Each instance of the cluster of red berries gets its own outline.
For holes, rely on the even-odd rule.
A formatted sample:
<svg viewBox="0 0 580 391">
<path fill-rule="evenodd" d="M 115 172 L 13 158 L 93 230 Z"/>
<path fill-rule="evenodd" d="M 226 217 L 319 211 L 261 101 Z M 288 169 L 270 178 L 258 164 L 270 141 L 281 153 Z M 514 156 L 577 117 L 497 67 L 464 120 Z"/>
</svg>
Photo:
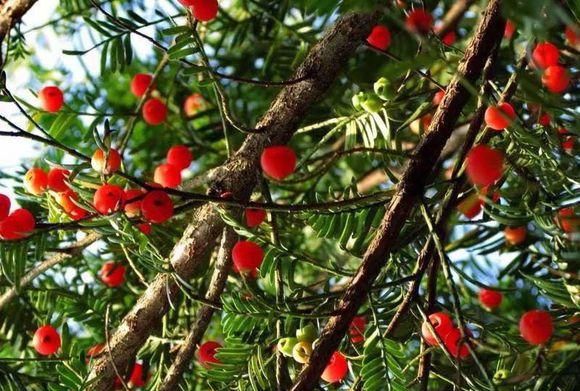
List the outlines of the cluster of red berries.
<svg viewBox="0 0 580 391">
<path fill-rule="evenodd" d="M 188 168 L 193 160 L 193 156 L 189 148 L 184 145 L 174 145 L 168 151 L 166 157 L 166 163 L 157 166 L 154 172 L 154 182 L 164 187 L 175 188 L 181 184 L 182 178 L 181 173 L 183 170 Z"/>
<path fill-rule="evenodd" d="M 15 210 L 10 213 L 11 203 L 9 198 L 5 194 L 0 194 L 0 240 L 4 240 L 8 241 L 21 239 L 26 237 L 32 233 L 36 225 L 35 219 L 31 212 L 26 209 L 21 208 Z"/>
<path fill-rule="evenodd" d="M 549 91 L 553 93 L 563 93 L 568 87 L 570 83 L 570 76 L 566 68 L 559 64 L 559 49 L 553 44 L 549 42 L 544 42 L 536 45 L 532 53 L 532 58 L 534 65 L 538 68 L 543 70 L 542 78 L 542 82 Z"/>
<path fill-rule="evenodd" d="M 462 335 L 460 329 L 454 325 L 452 319 L 445 312 L 437 312 L 429 315 L 429 322 L 424 321 L 422 325 L 422 335 L 428 345 L 439 346 L 438 338 L 432 334 L 429 324 L 430 323 L 437 336 L 443 343 L 451 355 L 456 358 L 464 358 L 469 355 L 469 351 L 466 342 L 462 341 Z M 469 330 L 465 329 L 463 333 L 467 336 L 471 336 Z"/>
<path fill-rule="evenodd" d="M 149 97 L 142 106 L 142 115 L 144 120 L 147 124 L 155 126 L 165 122 L 168 114 L 168 108 L 162 100 L 154 97 Z M 131 91 L 136 97 L 141 98 L 149 90 L 154 91 L 156 87 L 153 81 L 153 75 L 140 73 L 134 75 L 131 84 Z"/>
<path fill-rule="evenodd" d="M 203 22 L 207 22 L 212 20 L 216 18 L 218 13 L 219 6 L 217 0 L 179 0 L 182 4 L 190 8 L 194 17 L 198 20 Z"/>
</svg>

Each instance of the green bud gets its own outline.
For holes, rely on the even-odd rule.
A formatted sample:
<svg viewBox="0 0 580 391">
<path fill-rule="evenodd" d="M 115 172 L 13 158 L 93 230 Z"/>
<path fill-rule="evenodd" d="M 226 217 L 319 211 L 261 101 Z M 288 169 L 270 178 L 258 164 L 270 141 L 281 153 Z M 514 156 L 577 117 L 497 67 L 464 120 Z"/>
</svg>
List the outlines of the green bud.
<svg viewBox="0 0 580 391">
<path fill-rule="evenodd" d="M 306 341 L 301 341 L 303 342 L 299 342 L 294 346 L 292 354 L 293 357 L 298 363 L 305 364 L 309 361 L 310 356 L 312 353 L 312 346 L 310 342 Z"/>
<path fill-rule="evenodd" d="M 366 96 L 367 94 L 363 92 L 359 92 L 352 97 L 351 100 L 353 106 L 356 110 L 360 110 L 362 108 L 361 105 L 364 100 L 366 100 L 367 97 Z"/>
<path fill-rule="evenodd" d="M 505 369 L 501 369 L 501 370 L 496 371 L 493 377 L 494 382 L 500 383 L 501 382 L 509 377 L 510 373 L 509 371 Z"/>
<path fill-rule="evenodd" d="M 288 338 L 284 338 L 280 339 L 277 345 L 277 349 L 285 356 L 288 357 L 292 357 L 293 353 L 293 349 L 296 344 L 298 343 L 298 339 L 291 337 L 286 337 Z"/>
<path fill-rule="evenodd" d="M 382 106 L 382 103 L 380 99 L 379 99 L 375 96 L 369 96 L 366 100 L 362 102 L 362 108 L 366 111 L 370 113 L 375 113 L 381 110 Z"/>
<path fill-rule="evenodd" d="M 310 323 L 296 331 L 296 336 L 299 342 L 305 341 L 311 343 L 317 338 L 318 331 L 314 325 Z"/>
<path fill-rule="evenodd" d="M 374 91 L 378 97 L 384 100 L 388 100 L 392 99 L 395 95 L 395 91 L 392 87 L 390 81 L 384 77 L 383 77 L 374 83 Z"/>
</svg>

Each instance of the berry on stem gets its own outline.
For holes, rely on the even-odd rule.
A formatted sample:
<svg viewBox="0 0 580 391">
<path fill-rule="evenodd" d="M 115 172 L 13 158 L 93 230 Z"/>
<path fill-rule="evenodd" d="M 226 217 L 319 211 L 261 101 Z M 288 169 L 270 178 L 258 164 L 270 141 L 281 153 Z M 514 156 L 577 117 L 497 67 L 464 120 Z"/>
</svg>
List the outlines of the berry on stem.
<svg viewBox="0 0 580 391">
<path fill-rule="evenodd" d="M 516 26 L 513 21 L 507 19 L 504 31 L 504 38 L 509 39 L 507 40 L 511 39 L 513 35 L 516 30 Z"/>
<path fill-rule="evenodd" d="M 274 179 L 278 180 L 282 180 L 292 174 L 296 167 L 297 158 L 295 152 L 290 147 L 284 146 L 272 146 L 264 149 L 261 155 L 260 163 L 265 174 Z"/>
<path fill-rule="evenodd" d="M 32 194 L 37 196 L 43 194 L 46 190 L 48 186 L 48 176 L 46 172 L 40 168 L 34 167 L 27 171 L 24 177 L 24 186 L 27 191 Z"/>
<path fill-rule="evenodd" d="M 84 218 L 88 214 L 86 210 L 80 207 L 75 201 L 79 200 L 78 199 L 78 194 L 73 191 L 69 189 L 63 192 L 56 194 L 55 199 L 56 201 L 70 218 L 74 220 L 78 220 Z"/>
<path fill-rule="evenodd" d="M 435 94 L 432 100 L 432 102 L 434 106 L 438 106 L 441 102 L 443 99 L 445 94 L 445 90 L 439 89 Z"/>
<path fill-rule="evenodd" d="M 442 339 L 454 328 L 453 323 L 450 317 L 446 313 L 442 312 L 437 312 L 429 315 L 429 320 L 435 331 L 438 336 Z M 427 321 L 424 321 L 422 325 L 422 335 L 425 340 L 429 345 L 433 346 L 437 346 L 438 342 L 435 336 L 432 334 Z"/>
<path fill-rule="evenodd" d="M 334 352 L 324 370 L 321 376 L 323 380 L 329 383 L 336 383 L 340 382 L 344 379 L 348 372 L 348 363 L 344 355 L 339 352 Z"/>
<path fill-rule="evenodd" d="M 222 345 L 215 341 L 207 341 L 199 346 L 198 353 L 198 357 L 199 361 L 203 366 L 207 367 L 213 363 L 220 363 L 219 359 L 215 357 L 218 349 L 222 347 Z"/>
<path fill-rule="evenodd" d="M 38 328 L 35 332 L 32 342 L 34 348 L 39 354 L 44 355 L 51 355 L 57 352 L 61 345 L 61 340 L 60 336 L 55 328 L 49 325 L 45 325 Z"/>
<path fill-rule="evenodd" d="M 62 91 L 58 87 L 54 86 L 48 86 L 43 88 L 39 91 L 38 96 L 41 106 L 44 110 L 48 112 L 53 113 L 60 111 L 64 103 L 64 97 Z"/>
<path fill-rule="evenodd" d="M 507 227 L 504 229 L 505 241 L 514 246 L 521 244 L 526 240 L 527 230 L 525 226 L 521 226 L 519 227 Z"/>
<path fill-rule="evenodd" d="M 146 384 L 148 379 L 148 375 L 144 370 L 144 366 L 140 363 L 135 363 L 131 372 L 129 379 L 129 383 L 135 387 L 144 387 Z"/>
<path fill-rule="evenodd" d="M 207 22 L 212 20 L 216 18 L 218 13 L 218 9 L 219 9 L 217 0 L 189 0 L 191 7 L 193 15 L 196 19 L 203 22 Z"/>
<path fill-rule="evenodd" d="M 158 224 L 166 221 L 173 216 L 174 209 L 172 200 L 164 191 L 158 190 L 153 190 L 146 194 L 141 203 L 141 212 L 143 217 L 149 222 Z"/>
<path fill-rule="evenodd" d="M 466 159 L 466 172 L 468 177 L 473 184 L 480 186 L 488 186 L 500 179 L 503 174 L 503 164 L 504 158 L 502 153 L 485 145 L 477 145 L 468 152 Z"/>
<path fill-rule="evenodd" d="M 456 41 L 457 38 L 456 33 L 455 31 L 450 31 L 443 36 L 441 40 L 445 45 L 449 46 L 453 45 Z"/>
<path fill-rule="evenodd" d="M 466 342 L 460 340 L 462 339 L 461 332 L 459 328 L 454 328 L 450 331 L 449 331 L 443 339 L 443 343 L 451 355 L 456 358 L 464 358 L 469 355 L 469 351 Z M 466 336 L 469 333 L 466 331 Z"/>
<path fill-rule="evenodd" d="M 542 69 L 548 68 L 550 66 L 558 64 L 559 56 L 559 51 L 557 47 L 551 43 L 547 42 L 543 42 L 536 45 L 532 53 L 532 57 L 534 64 L 538 67 Z"/>
<path fill-rule="evenodd" d="M 573 207 L 569 207 L 558 210 L 558 221 L 560 226 L 564 232 L 568 233 L 572 233 L 576 232 L 580 230 L 580 214 L 576 214 Z"/>
<path fill-rule="evenodd" d="M 110 261 L 103 264 L 100 270 L 101 281 L 110 288 L 114 288 L 119 286 L 123 284 L 125 280 L 125 276 L 126 268 L 123 266 L 113 261 Z"/>
<path fill-rule="evenodd" d="M 116 149 L 110 149 L 106 152 L 98 148 L 94 153 L 91 160 L 91 165 L 94 170 L 100 173 L 105 175 L 109 175 L 115 172 L 120 168 L 121 162 L 121 157 L 119 153 Z"/>
<path fill-rule="evenodd" d="M 519 328 L 522 338 L 532 345 L 541 345 L 547 342 L 552 336 L 554 329 L 552 319 L 550 315 L 547 311 L 539 310 L 532 310 L 525 313 L 520 319 Z"/>
<path fill-rule="evenodd" d="M 167 106 L 160 100 L 156 98 L 152 98 L 147 100 L 143 106 L 142 111 L 143 118 L 147 124 L 155 126 L 161 124 L 166 120 L 168 111 Z"/>
<path fill-rule="evenodd" d="M 559 94 L 565 91 L 568 87 L 570 83 L 570 76 L 567 70 L 563 67 L 559 65 L 553 65 L 546 68 L 542 76 L 542 82 L 550 92 Z"/>
<path fill-rule="evenodd" d="M 234 264 L 240 272 L 250 272 L 255 269 L 259 268 L 262 263 L 264 256 L 264 250 L 254 242 L 242 240 L 237 242 L 232 249 L 232 258 Z"/>
<path fill-rule="evenodd" d="M 406 18 L 405 24 L 408 30 L 415 33 L 426 35 L 431 31 L 433 24 L 433 17 L 429 12 L 422 8 L 417 8 L 412 10 Z"/>
<path fill-rule="evenodd" d="M 193 160 L 193 156 L 190 150 L 187 146 L 183 145 L 175 145 L 170 148 L 167 153 L 166 159 L 168 164 L 172 165 L 182 170 L 188 168 L 191 164 Z"/>
<path fill-rule="evenodd" d="M 491 310 L 500 306 L 503 298 L 503 294 L 498 291 L 484 288 L 479 291 L 478 296 L 480 302 L 482 306 Z"/>
<path fill-rule="evenodd" d="M 113 213 L 123 207 L 124 199 L 124 193 L 123 189 L 116 185 L 105 184 L 98 188 L 94 195 L 93 200 L 93 205 L 96 210 L 100 213 L 105 215 Z"/>
<path fill-rule="evenodd" d="M 373 27 L 370 35 L 367 38 L 368 44 L 372 46 L 381 50 L 386 50 L 390 46 L 391 40 L 391 35 L 389 30 L 386 26 L 382 25 L 377 25 Z"/>
<path fill-rule="evenodd" d="M 171 164 L 161 164 L 155 169 L 154 174 L 154 181 L 164 187 L 171 188 L 175 188 L 180 185 L 182 180 L 181 173 L 179 168 Z"/>
<path fill-rule="evenodd" d="M 71 171 L 61 168 L 51 168 L 48 173 L 47 182 L 48 188 L 56 192 L 64 192 L 69 188 L 66 182 Z"/>
<path fill-rule="evenodd" d="M 153 76 L 149 74 L 139 73 L 134 75 L 131 84 L 131 92 L 137 97 L 142 97 L 145 93 L 148 88 L 151 84 L 153 80 Z M 155 86 L 151 87 L 155 89 Z"/>
<path fill-rule="evenodd" d="M 31 234 L 34 229 L 36 224 L 34 216 L 26 209 L 16 209 L 0 222 L 0 239 L 5 240 L 19 240 Z"/>
<path fill-rule="evenodd" d="M 515 111 L 511 105 L 507 102 L 503 102 L 497 106 L 490 106 L 486 109 L 484 118 L 486 125 L 492 129 L 500 131 L 510 126 L 513 121 L 516 117 Z"/>
<path fill-rule="evenodd" d="M 148 223 L 141 223 L 137 225 L 137 228 L 145 235 L 150 235 L 152 231 L 152 225 Z"/>
<path fill-rule="evenodd" d="M 246 226 L 250 228 L 253 228 L 260 225 L 266 218 L 267 217 L 267 213 L 265 210 L 261 209 L 252 208 L 248 208 L 246 209 L 245 210 L 245 216 Z"/>
</svg>

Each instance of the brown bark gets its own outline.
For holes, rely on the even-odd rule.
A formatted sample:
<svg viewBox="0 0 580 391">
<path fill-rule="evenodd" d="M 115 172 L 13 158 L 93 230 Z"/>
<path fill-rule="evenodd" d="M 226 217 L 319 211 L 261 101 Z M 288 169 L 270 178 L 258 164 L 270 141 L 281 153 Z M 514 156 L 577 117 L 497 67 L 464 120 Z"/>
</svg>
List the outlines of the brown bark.
<svg viewBox="0 0 580 391">
<path fill-rule="evenodd" d="M 37 0 L 8 0 L 0 2 L 0 69 L 2 69 L 4 64 L 3 63 L 4 59 L 2 53 L 1 46 L 5 38 L 14 24 L 19 21 L 26 12 L 35 4 Z"/>
<path fill-rule="evenodd" d="M 292 391 L 303 391 L 312 390 L 316 384 L 330 357 L 337 348 L 350 323 L 366 297 L 381 269 L 387 262 L 389 253 L 396 243 L 398 235 L 413 207 L 416 200 L 423 192 L 425 181 L 434 166 L 460 115 L 462 109 L 469 98 L 469 93 L 461 82 L 473 83 L 480 77 L 486 61 L 494 46 L 501 40 L 504 24 L 500 10 L 501 0 L 491 0 L 469 45 L 456 75 L 447 88 L 445 96 L 438 109 L 425 137 L 418 146 L 397 188 L 396 194 L 393 198 L 376 236 L 370 245 L 357 272 L 342 298 L 336 310 L 337 315 L 330 318 L 320 337 L 308 364 L 295 381 Z"/>
<path fill-rule="evenodd" d="M 261 132 L 248 135 L 241 147 L 224 165 L 214 170 L 210 175 L 210 193 L 217 195 L 229 190 L 237 200 L 247 200 L 256 184 L 258 176 L 259 158 L 264 147 L 287 143 L 310 107 L 323 97 L 347 61 L 368 35 L 378 16 L 374 14 L 350 14 L 341 18 L 336 24 L 311 51 L 303 63 L 297 70 L 292 79 L 307 77 L 304 81 L 287 86 L 281 91 L 257 126 Z M 158 275 L 140 298 L 132 310 L 128 313 L 112 336 L 110 342 L 111 352 L 98 359 L 89 375 L 92 380 L 89 390 L 106 390 L 111 388 L 115 372 L 109 357 L 113 357 L 116 368 L 124 370 L 140 348 L 155 329 L 169 309 L 169 300 L 180 291 L 169 273 Z M 206 204 L 197 210 L 190 225 L 174 248 L 169 258 L 171 264 L 176 273 L 185 280 L 189 279 L 203 256 L 222 230 L 224 224 L 211 204 Z"/>
</svg>

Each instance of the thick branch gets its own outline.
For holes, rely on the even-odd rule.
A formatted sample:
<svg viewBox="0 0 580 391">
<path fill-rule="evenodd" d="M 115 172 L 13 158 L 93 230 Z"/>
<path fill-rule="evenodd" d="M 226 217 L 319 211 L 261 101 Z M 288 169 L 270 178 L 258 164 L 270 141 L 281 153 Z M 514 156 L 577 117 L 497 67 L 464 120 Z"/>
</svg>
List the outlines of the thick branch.
<svg viewBox="0 0 580 391">
<path fill-rule="evenodd" d="M 500 41 L 503 31 L 504 21 L 501 16 L 500 8 L 501 0 L 491 0 L 459 66 L 457 74 L 447 88 L 445 96 L 438 109 L 425 137 L 418 146 L 397 188 L 397 192 L 390 204 L 376 236 L 370 245 L 356 274 L 340 302 L 336 311 L 338 315 L 331 317 L 321 334 L 317 347 L 311 356 L 309 363 L 299 375 L 292 390 L 297 391 L 311 390 L 317 382 L 330 357 L 337 348 L 342 338 L 358 309 L 365 299 L 373 283 L 388 259 L 389 254 L 397 240 L 398 235 L 413 208 L 416 200 L 423 192 L 425 181 L 434 166 L 460 115 L 461 111 L 470 96 L 462 82 L 474 83 L 480 76 L 486 61 L 495 45 Z"/>
<path fill-rule="evenodd" d="M 1 46 L 5 38 L 14 24 L 19 21 L 22 17 L 34 4 L 38 0 L 8 0 L 0 4 L 0 44 Z M 2 51 L 0 45 L 0 69 L 3 69 L 3 60 Z"/>
<path fill-rule="evenodd" d="M 211 173 L 211 195 L 218 195 L 226 191 L 232 192 L 236 200 L 248 200 L 257 182 L 260 155 L 265 146 L 287 143 L 310 107 L 322 98 L 348 60 L 368 35 L 372 26 L 376 23 L 377 15 L 361 14 L 350 14 L 341 18 L 336 24 L 311 51 L 292 79 L 297 79 L 310 76 L 303 81 L 284 87 L 256 127 L 264 130 L 259 134 L 249 134 L 241 147 L 225 164 Z M 170 274 L 160 274 L 153 281 L 110 338 L 111 354 L 97 360 L 89 376 L 94 380 L 89 390 L 110 390 L 114 376 L 113 366 L 109 358 L 113 357 L 117 368 L 125 368 L 158 325 L 169 309 L 169 302 L 180 290 Z M 189 279 L 198 264 L 222 230 L 223 222 L 212 205 L 206 204 L 195 213 L 191 224 L 173 250 L 169 259 L 175 271 L 185 280 Z"/>
</svg>

